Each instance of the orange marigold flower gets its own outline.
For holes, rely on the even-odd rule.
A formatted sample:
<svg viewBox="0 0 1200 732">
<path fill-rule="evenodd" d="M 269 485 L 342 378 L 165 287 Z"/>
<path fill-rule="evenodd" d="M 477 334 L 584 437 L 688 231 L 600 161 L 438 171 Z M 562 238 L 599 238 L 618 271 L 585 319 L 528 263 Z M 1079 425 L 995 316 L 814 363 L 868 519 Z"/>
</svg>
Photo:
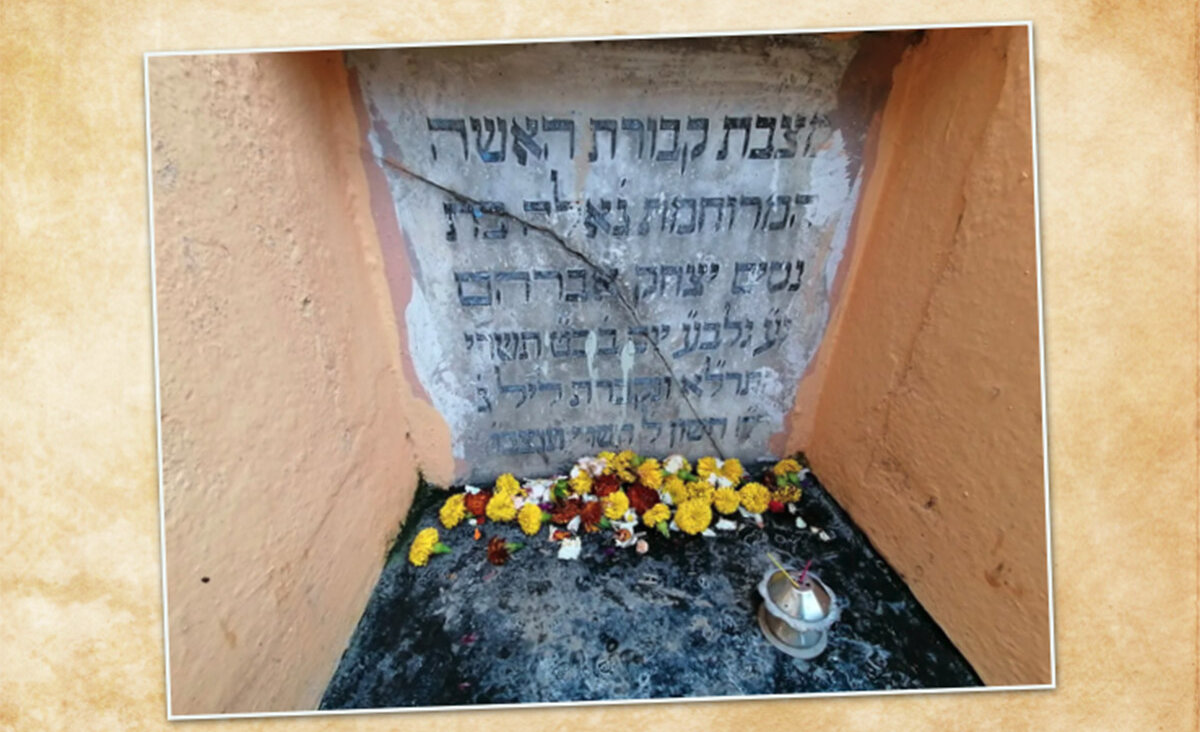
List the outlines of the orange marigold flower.
<svg viewBox="0 0 1200 732">
<path fill-rule="evenodd" d="M 603 517 L 603 508 L 600 501 L 593 501 L 585 504 L 579 515 L 582 529 L 588 533 L 592 533 L 598 530 L 600 522 Z"/>
<path fill-rule="evenodd" d="M 621 483 L 620 478 L 615 475 L 609 474 L 604 474 L 594 479 L 592 485 L 592 491 L 596 496 L 603 497 L 607 496 L 620 488 Z"/>
<path fill-rule="evenodd" d="M 639 483 L 635 483 L 629 488 L 627 492 L 632 506 L 639 515 L 644 513 L 655 505 L 660 503 L 660 498 L 657 492 L 644 486 Z"/>
<path fill-rule="evenodd" d="M 554 507 L 551 511 L 551 521 L 558 525 L 564 525 L 568 523 L 579 514 L 582 508 L 582 502 L 577 499 L 569 499 L 561 504 Z"/>
<path fill-rule="evenodd" d="M 477 518 L 484 517 L 487 505 L 493 495 L 489 492 L 481 491 L 473 494 L 466 494 L 464 498 L 464 503 L 466 508 L 471 514 Z"/>
</svg>

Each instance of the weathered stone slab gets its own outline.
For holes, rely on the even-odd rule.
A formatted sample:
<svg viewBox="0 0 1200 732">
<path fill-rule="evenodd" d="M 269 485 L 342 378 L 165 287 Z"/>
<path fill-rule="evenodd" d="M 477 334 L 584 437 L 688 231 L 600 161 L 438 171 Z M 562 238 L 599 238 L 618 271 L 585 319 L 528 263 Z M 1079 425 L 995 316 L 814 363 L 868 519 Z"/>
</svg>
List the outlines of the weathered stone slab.
<svg viewBox="0 0 1200 732">
<path fill-rule="evenodd" d="M 375 50 L 347 54 L 371 120 L 369 142 L 388 180 L 414 283 L 391 283 L 394 291 L 413 289 L 405 317 L 416 374 L 452 429 L 455 452 L 476 479 L 507 471 L 533 474 L 561 468 L 582 453 L 628 446 L 650 454 L 717 452 L 746 459 L 767 456 L 767 442 L 793 404 L 796 384 L 817 348 L 830 315 L 829 293 L 857 195 L 859 172 L 842 130 L 833 125 L 839 87 L 856 42 L 812 36 Z"/>
</svg>

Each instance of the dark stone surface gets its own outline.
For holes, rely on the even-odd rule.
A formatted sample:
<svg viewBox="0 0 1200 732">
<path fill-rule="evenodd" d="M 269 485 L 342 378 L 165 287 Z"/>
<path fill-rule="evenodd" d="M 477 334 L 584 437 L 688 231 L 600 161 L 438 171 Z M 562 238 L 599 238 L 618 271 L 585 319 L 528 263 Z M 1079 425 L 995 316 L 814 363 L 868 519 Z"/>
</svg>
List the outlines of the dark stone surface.
<svg viewBox="0 0 1200 732">
<path fill-rule="evenodd" d="M 739 529 L 710 538 L 649 532 L 650 552 L 640 556 L 631 548 L 605 552 L 610 532 L 584 535 L 582 556 L 576 561 L 559 560 L 545 529 L 531 541 L 515 524 L 486 524 L 478 542 L 466 523 L 448 532 L 437 523 L 437 510 L 446 493 L 435 491 L 417 498 L 398 550 L 386 568 L 320 705 L 328 709 L 771 694 L 976 686 L 981 683 L 968 664 L 830 496 L 810 476 L 798 507 L 805 522 L 832 535 L 828 543 L 808 528 L 796 528 L 792 514 L 767 514 L 764 530 L 737 516 Z M 760 601 L 755 587 L 768 567 L 767 550 L 792 567 L 814 559 L 812 570 L 837 593 L 844 609 L 824 654 L 806 662 L 778 652 L 762 637 L 755 616 Z M 408 542 L 416 530 L 436 524 L 453 553 L 433 557 L 427 567 L 415 568 L 406 561 Z M 502 567 L 487 563 L 485 544 L 494 534 L 527 544 Z"/>
</svg>

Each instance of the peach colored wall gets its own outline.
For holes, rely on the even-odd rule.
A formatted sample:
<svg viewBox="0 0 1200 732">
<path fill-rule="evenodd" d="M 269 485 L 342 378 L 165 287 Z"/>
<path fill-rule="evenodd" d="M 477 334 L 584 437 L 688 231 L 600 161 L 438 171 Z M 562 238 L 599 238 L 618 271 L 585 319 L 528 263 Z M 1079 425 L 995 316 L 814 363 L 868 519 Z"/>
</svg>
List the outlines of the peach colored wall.
<svg viewBox="0 0 1200 732">
<path fill-rule="evenodd" d="M 819 475 L 989 684 L 1035 684 L 1051 680 L 1034 217 L 1028 54 L 1025 28 L 933 31 L 904 54 L 866 156 L 871 168 L 855 220 L 842 295 L 803 393 L 820 394 L 815 417 L 797 405 L 798 423 L 810 422 L 811 431 L 793 430 L 787 447 L 805 449 Z"/>
<path fill-rule="evenodd" d="M 414 491 L 420 455 L 427 474 L 440 480 L 450 473 L 448 431 L 405 379 L 398 334 L 370 210 L 368 185 L 359 155 L 357 122 L 338 53 L 153 58 L 149 64 L 162 420 L 161 424 L 172 714 L 247 712 L 314 708 L 359 618 Z"/>
<path fill-rule="evenodd" d="M 337 53 L 154 59 L 150 69 L 172 704 L 173 714 L 278 710 L 314 707 L 359 617 L 411 497 L 418 466 L 437 482 L 453 474 L 448 430 L 411 374 L 401 298 L 393 302 L 384 276 L 403 276 L 409 268 L 390 208 L 378 169 L 362 160 L 361 124 Z M 1023 30 L 935 32 L 906 52 L 886 92 L 899 46 L 889 46 L 861 71 L 874 79 L 869 106 L 878 109 L 864 156 L 870 169 L 825 343 L 799 391 L 796 412 L 781 446 L 806 449 L 820 474 L 989 683 L 1035 683 L 1049 680 L 1046 599 L 1027 67 Z"/>
</svg>

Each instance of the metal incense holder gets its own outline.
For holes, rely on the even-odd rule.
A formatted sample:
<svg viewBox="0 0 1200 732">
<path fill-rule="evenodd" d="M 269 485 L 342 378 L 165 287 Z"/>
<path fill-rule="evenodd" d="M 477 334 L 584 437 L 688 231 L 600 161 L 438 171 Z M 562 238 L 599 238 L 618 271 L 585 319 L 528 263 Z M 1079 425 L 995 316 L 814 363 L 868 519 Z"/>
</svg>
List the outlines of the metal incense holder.
<svg viewBox="0 0 1200 732">
<path fill-rule="evenodd" d="M 841 608 L 834 593 L 815 574 L 807 573 L 795 585 L 783 571 L 772 569 L 766 572 L 758 586 L 758 590 L 763 600 L 758 612 L 759 625 L 768 641 L 783 653 L 802 659 L 813 659 L 824 651 L 828 642 L 828 630 L 840 617 Z"/>
</svg>

